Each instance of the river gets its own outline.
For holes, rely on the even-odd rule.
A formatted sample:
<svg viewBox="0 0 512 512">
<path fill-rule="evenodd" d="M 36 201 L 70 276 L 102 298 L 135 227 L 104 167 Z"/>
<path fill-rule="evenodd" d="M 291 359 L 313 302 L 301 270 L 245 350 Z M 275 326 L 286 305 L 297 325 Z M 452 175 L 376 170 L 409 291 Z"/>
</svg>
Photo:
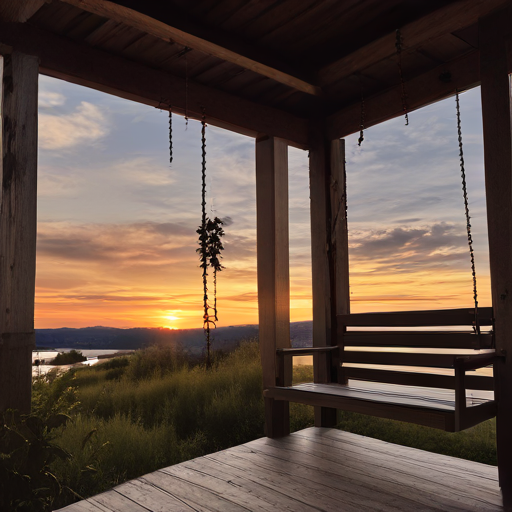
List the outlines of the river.
<svg viewBox="0 0 512 512">
<path fill-rule="evenodd" d="M 57 366 L 48 364 L 51 360 L 55 358 L 59 352 L 70 352 L 73 348 L 57 348 L 53 350 L 34 350 L 32 353 L 32 365 L 37 359 L 42 363 L 38 366 L 33 366 L 32 375 L 37 376 L 44 375 L 53 369 L 58 368 L 61 370 L 65 370 L 70 368 L 75 365 L 61 365 Z M 130 350 L 106 349 L 86 349 L 82 350 L 78 350 L 88 359 L 83 362 L 78 364 L 91 366 L 105 359 L 101 356 L 107 356 L 113 354 L 130 353 L 134 351 Z"/>
</svg>

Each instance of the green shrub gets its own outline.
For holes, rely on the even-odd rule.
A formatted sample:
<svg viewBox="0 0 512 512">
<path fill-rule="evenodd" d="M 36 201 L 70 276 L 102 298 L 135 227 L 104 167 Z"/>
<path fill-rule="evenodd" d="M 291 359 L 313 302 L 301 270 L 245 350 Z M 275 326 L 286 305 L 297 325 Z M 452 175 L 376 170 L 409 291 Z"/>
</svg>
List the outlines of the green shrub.
<svg viewBox="0 0 512 512">
<path fill-rule="evenodd" d="M 68 365 L 86 361 L 87 359 L 81 352 L 73 349 L 72 351 L 58 353 L 56 357 L 48 364 L 52 365 Z"/>
<path fill-rule="evenodd" d="M 54 415 L 45 420 L 35 415 L 21 415 L 16 411 L 11 410 L 2 415 L 0 429 L 0 509 L 4 512 L 48 512 L 52 510 L 54 505 L 64 493 L 68 494 L 68 499 L 73 497 L 73 492 L 66 486 L 62 485 L 62 480 L 53 473 L 51 466 L 56 460 L 68 461 L 72 458 L 68 452 L 53 442 L 56 436 L 55 431 L 64 425 L 69 420 L 68 416 L 61 414 Z"/>
</svg>

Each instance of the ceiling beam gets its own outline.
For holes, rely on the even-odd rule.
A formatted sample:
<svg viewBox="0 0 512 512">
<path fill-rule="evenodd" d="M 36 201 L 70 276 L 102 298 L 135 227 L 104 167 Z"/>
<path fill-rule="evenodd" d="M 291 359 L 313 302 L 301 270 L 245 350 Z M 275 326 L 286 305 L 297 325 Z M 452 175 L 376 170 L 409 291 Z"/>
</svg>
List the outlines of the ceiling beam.
<svg viewBox="0 0 512 512">
<path fill-rule="evenodd" d="M 408 112 L 412 111 L 455 94 L 456 90 L 463 91 L 479 85 L 480 78 L 479 65 L 479 51 L 474 51 L 463 57 L 442 65 L 405 83 L 407 94 Z M 403 114 L 402 91 L 401 86 L 396 86 L 378 94 L 365 98 L 365 128 L 369 127 L 399 116 Z M 330 141 L 360 131 L 361 106 L 358 102 L 340 110 L 326 119 L 326 134 Z"/>
<path fill-rule="evenodd" d="M 427 41 L 475 24 L 479 18 L 507 4 L 510 0 L 460 0 L 438 10 L 402 27 L 397 27 L 401 32 L 404 51 L 414 49 Z M 391 33 L 374 41 L 350 54 L 326 66 L 319 70 L 317 83 L 321 86 L 334 83 L 353 74 L 363 70 L 371 65 L 396 55 L 396 33 Z"/>
<path fill-rule="evenodd" d="M 237 65 L 274 80 L 297 90 L 316 96 L 322 96 L 321 88 L 289 74 L 243 55 L 213 42 L 157 20 L 139 12 L 107 0 L 60 0 L 63 2 L 74 6 L 87 12 L 95 14 L 132 27 L 168 42 L 174 42 Z"/>
<path fill-rule="evenodd" d="M 39 10 L 44 4 L 46 0 L 1 0 L 0 5 L 0 21 L 11 22 L 24 22 Z"/>
<path fill-rule="evenodd" d="M 280 110 L 255 103 L 221 91 L 190 81 L 187 88 L 185 79 L 105 52 L 41 30 L 26 24 L 0 23 L 0 42 L 26 54 L 39 56 L 40 62 L 40 71 L 44 74 L 158 108 L 167 109 L 171 103 L 173 111 L 200 120 L 204 106 L 208 123 L 236 132 L 255 137 L 258 133 L 262 133 L 284 139 L 292 145 L 301 148 L 307 147 L 307 121 Z"/>
</svg>

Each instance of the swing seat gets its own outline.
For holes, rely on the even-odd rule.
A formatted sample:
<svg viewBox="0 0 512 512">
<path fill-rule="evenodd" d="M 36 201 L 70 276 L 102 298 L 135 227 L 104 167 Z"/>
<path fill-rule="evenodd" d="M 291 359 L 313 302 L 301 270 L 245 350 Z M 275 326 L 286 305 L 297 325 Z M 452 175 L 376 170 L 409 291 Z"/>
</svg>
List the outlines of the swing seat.
<svg viewBox="0 0 512 512">
<path fill-rule="evenodd" d="M 279 372 L 275 387 L 264 390 L 265 398 L 344 410 L 423 425 L 451 432 L 463 430 L 496 416 L 496 405 L 491 393 L 494 389 L 493 376 L 476 374 L 472 371 L 491 365 L 498 357 L 494 349 L 492 327 L 493 323 L 492 308 L 481 308 L 479 312 L 480 335 L 470 330 L 475 320 L 474 310 L 464 309 L 339 315 L 338 320 L 338 346 L 289 349 L 278 349 L 276 354 Z M 320 382 L 292 385 L 285 382 L 285 375 L 291 375 L 292 356 L 314 354 L 317 373 L 328 376 Z"/>
</svg>

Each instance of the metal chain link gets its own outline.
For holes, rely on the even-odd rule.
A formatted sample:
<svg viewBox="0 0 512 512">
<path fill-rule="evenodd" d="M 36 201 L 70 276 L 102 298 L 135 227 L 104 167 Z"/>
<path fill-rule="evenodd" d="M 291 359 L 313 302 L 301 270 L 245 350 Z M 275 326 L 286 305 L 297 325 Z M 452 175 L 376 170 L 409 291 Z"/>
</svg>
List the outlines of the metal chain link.
<svg viewBox="0 0 512 512">
<path fill-rule="evenodd" d="M 360 135 L 358 141 L 358 146 L 361 146 L 361 144 L 364 140 L 364 133 L 365 113 L 365 105 L 364 96 L 362 90 L 361 91 L 361 108 L 360 129 Z"/>
<path fill-rule="evenodd" d="M 342 212 L 342 207 L 344 206 L 343 216 L 342 219 L 346 225 L 348 218 L 348 214 L 347 191 L 347 185 L 346 162 L 346 158 L 344 159 L 343 178 L 343 192 L 340 199 L 339 205 L 332 223 L 331 234 L 331 239 L 335 239 L 336 228 L 340 215 Z M 334 182 L 335 186 L 337 186 L 337 182 Z"/>
<path fill-rule="evenodd" d="M 172 128 L 172 108 L 170 105 L 169 110 L 169 146 L 170 160 L 170 164 L 172 164 L 173 160 L 173 149 Z"/>
<path fill-rule="evenodd" d="M 478 306 L 477 283 L 475 263 L 470 217 L 466 181 L 465 165 L 464 161 L 460 113 L 459 94 L 456 90 L 456 103 L 457 123 L 459 150 L 460 164 L 462 183 L 462 188 L 464 201 L 466 221 L 468 243 L 470 254 L 473 283 L 473 289 L 475 309 L 475 319 L 473 327 L 476 334 L 480 334 L 480 327 L 478 321 Z"/>
</svg>

